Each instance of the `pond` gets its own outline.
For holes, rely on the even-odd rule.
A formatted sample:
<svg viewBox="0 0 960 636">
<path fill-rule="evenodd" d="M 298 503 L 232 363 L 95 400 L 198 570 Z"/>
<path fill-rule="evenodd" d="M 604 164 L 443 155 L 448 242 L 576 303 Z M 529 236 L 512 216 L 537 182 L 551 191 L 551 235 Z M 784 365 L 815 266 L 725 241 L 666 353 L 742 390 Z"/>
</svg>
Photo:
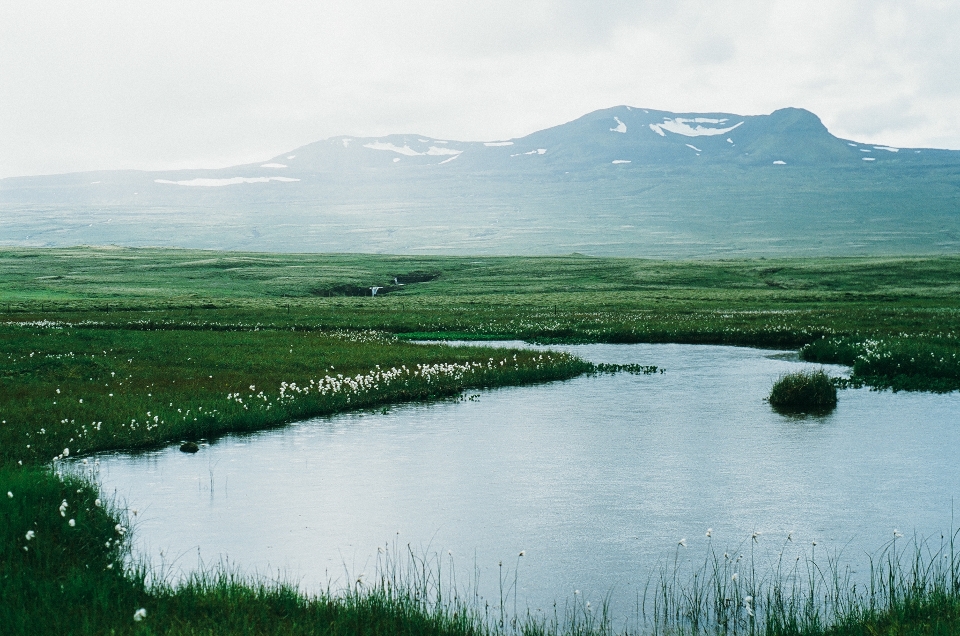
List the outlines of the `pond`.
<svg viewBox="0 0 960 636">
<path fill-rule="evenodd" d="M 666 560 L 701 558 L 710 527 L 714 547 L 775 557 L 791 531 L 795 549 L 808 550 L 813 542 L 856 561 L 888 541 L 894 531 L 925 536 L 951 530 L 953 498 L 960 493 L 960 396 L 844 390 L 836 412 L 824 417 L 791 418 L 774 414 L 763 399 L 779 374 L 812 366 L 782 352 L 746 348 L 662 344 L 558 346 L 595 362 L 657 365 L 666 371 L 656 375 L 604 375 L 542 385 L 467 392 L 465 399 L 318 418 L 259 434 L 226 436 L 189 455 L 173 447 L 145 453 L 100 455 L 101 488 L 135 509 L 135 550 L 155 565 L 176 573 L 227 559 L 247 573 L 297 580 L 306 591 L 347 584 L 360 574 L 373 575 L 380 547 L 434 556 L 456 568 L 458 582 L 497 605 L 500 576 L 516 587 L 518 608 L 547 609 L 578 594 L 595 603 L 608 594 L 614 616 L 632 612 L 649 578 Z M 826 367 L 831 374 L 845 374 L 844 367 Z"/>
</svg>

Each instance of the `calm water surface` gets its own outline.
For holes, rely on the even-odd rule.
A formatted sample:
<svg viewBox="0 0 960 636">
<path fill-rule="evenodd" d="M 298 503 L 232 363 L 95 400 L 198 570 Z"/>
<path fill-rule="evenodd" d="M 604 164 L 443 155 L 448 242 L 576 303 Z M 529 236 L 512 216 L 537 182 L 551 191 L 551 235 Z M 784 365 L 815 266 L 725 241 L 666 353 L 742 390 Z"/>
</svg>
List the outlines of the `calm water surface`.
<svg viewBox="0 0 960 636">
<path fill-rule="evenodd" d="M 950 530 L 953 499 L 960 494 L 960 396 L 846 390 L 835 413 L 823 418 L 789 418 L 776 415 L 763 400 L 778 375 L 809 366 L 779 352 L 744 348 L 683 345 L 589 345 L 562 347 L 595 362 L 655 364 L 666 369 L 666 374 L 587 377 L 544 385 L 484 391 L 473 401 L 400 406 L 387 411 L 315 419 L 255 435 L 225 437 L 189 456 L 174 447 L 144 454 L 113 454 L 100 456 L 102 488 L 138 510 L 135 539 L 138 552 L 179 572 L 227 558 L 245 571 L 297 580 L 308 591 L 373 571 L 379 547 L 409 544 L 418 555 L 451 555 L 463 585 L 479 574 L 481 595 L 497 602 L 499 560 L 511 571 L 519 561 L 519 605 L 537 609 L 571 598 L 575 589 L 596 600 L 611 592 L 614 613 L 629 612 L 652 572 L 677 552 L 682 560 L 702 553 L 711 527 L 716 548 L 743 551 L 752 532 L 761 532 L 755 549 L 771 558 L 792 530 L 798 546 L 821 545 L 855 561 L 890 539 L 894 529 L 926 536 Z"/>
</svg>

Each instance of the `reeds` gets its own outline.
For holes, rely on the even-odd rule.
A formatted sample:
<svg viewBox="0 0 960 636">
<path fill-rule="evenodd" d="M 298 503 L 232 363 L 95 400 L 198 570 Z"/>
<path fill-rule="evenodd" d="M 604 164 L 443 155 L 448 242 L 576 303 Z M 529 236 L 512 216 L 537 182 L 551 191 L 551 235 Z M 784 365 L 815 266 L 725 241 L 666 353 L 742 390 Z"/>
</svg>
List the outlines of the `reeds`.
<svg viewBox="0 0 960 636">
<path fill-rule="evenodd" d="M 745 549 L 719 555 L 710 544 L 700 564 L 685 571 L 676 560 L 651 581 L 642 604 L 643 626 L 653 634 L 764 634 L 768 636 L 872 634 L 953 634 L 960 628 L 960 560 L 955 550 L 957 531 L 936 540 L 916 538 L 906 542 L 895 529 L 893 538 L 868 558 L 869 569 L 865 576 L 856 573 L 837 556 L 817 556 L 815 541 L 807 553 L 789 557 L 788 542 L 781 546 L 774 566 L 764 571 L 758 568 L 754 559 L 754 541 Z"/>
</svg>

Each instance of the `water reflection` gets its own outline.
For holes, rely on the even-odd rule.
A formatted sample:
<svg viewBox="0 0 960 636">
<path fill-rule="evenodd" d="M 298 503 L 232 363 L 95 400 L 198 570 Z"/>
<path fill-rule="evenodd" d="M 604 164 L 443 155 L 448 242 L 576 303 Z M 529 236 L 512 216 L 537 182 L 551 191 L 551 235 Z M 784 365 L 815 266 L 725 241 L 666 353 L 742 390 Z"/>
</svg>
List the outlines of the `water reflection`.
<svg viewBox="0 0 960 636">
<path fill-rule="evenodd" d="M 198 553 L 207 564 L 225 555 L 249 571 L 286 574 L 311 590 L 371 570 L 380 546 L 409 544 L 419 553 L 451 554 L 465 580 L 479 570 L 481 594 L 496 599 L 500 562 L 519 565 L 519 604 L 543 609 L 579 590 L 596 601 L 611 590 L 614 612 L 630 612 L 651 572 L 666 558 L 699 558 L 711 527 L 713 545 L 734 550 L 744 544 L 773 559 L 791 531 L 797 547 L 814 541 L 855 558 L 887 541 L 893 528 L 926 534 L 948 529 L 953 499 L 960 489 L 955 459 L 960 448 L 960 396 L 843 390 L 836 412 L 821 418 L 790 418 L 774 414 L 763 400 L 777 376 L 808 365 L 775 351 L 686 345 L 586 345 L 563 347 L 596 362 L 654 364 L 666 369 L 665 375 L 584 377 L 546 385 L 483 391 L 478 400 L 392 407 L 385 413 L 359 413 L 312 420 L 256 435 L 228 436 L 190 456 L 173 447 L 149 453 L 101 456 L 103 491 L 113 492 L 140 510 L 136 531 L 138 549 L 155 560 L 178 555 L 177 567 L 195 567 Z M 758 544 L 743 541 L 760 531 Z"/>
</svg>

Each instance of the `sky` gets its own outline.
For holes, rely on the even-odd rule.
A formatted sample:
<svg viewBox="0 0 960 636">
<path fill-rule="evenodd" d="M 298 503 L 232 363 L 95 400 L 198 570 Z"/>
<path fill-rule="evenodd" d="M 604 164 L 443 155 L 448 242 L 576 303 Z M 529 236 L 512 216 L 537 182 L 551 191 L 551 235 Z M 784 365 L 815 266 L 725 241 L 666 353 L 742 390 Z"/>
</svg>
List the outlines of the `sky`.
<svg viewBox="0 0 960 636">
<path fill-rule="evenodd" d="M 456 140 L 503 140 L 569 121 L 591 111 L 623 104 L 679 112 L 727 112 L 751 116 L 790 106 L 812 110 L 836 136 L 893 146 L 960 148 L 960 2 L 905 0 L 743 0 L 721 1 L 651 0 L 446 0 L 244 1 L 82 1 L 0 2 L 0 177 L 105 169 L 211 168 L 263 160 L 311 142 L 337 135 L 372 136 L 411 133 Z"/>
</svg>

